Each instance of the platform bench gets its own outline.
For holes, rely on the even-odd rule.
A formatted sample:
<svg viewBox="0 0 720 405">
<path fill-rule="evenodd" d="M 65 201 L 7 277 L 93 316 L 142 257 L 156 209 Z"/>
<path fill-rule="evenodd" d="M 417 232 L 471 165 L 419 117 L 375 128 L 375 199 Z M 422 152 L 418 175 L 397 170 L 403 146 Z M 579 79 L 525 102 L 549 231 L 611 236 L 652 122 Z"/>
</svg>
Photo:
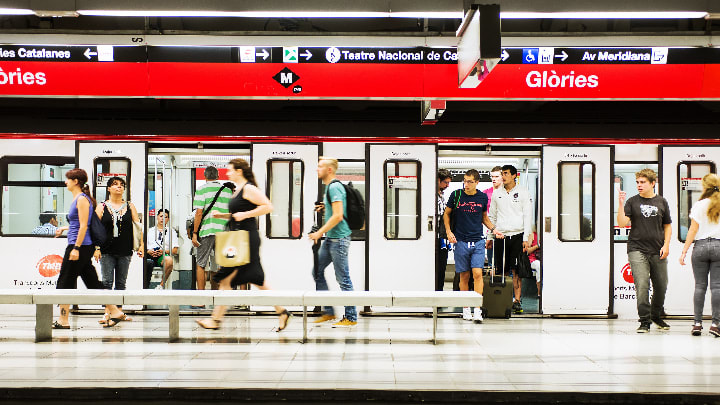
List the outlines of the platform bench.
<svg viewBox="0 0 720 405">
<path fill-rule="evenodd" d="M 433 317 L 433 329 L 432 342 L 437 344 L 437 320 L 439 307 L 468 307 L 482 306 L 482 296 L 472 291 L 332 291 L 224 290 L 122 290 L 0 290 L 0 304 L 27 304 L 36 306 L 35 342 L 39 342 L 52 340 L 52 327 L 53 305 L 59 304 L 78 305 L 168 305 L 169 339 L 170 343 L 179 340 L 179 305 L 220 305 L 233 306 L 237 305 L 270 306 L 303 306 L 303 343 L 307 342 L 308 307 L 324 306 L 432 307 Z"/>
</svg>

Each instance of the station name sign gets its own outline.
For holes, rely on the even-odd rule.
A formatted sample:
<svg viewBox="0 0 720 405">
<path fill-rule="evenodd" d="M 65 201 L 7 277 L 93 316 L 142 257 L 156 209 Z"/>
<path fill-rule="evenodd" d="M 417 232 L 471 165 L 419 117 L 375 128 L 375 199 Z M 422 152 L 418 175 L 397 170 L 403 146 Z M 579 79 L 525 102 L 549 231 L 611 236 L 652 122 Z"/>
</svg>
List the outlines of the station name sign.
<svg viewBox="0 0 720 405">
<path fill-rule="evenodd" d="M 614 48 L 522 47 L 503 49 L 500 62 L 476 88 L 459 88 L 457 78 L 457 48 L 451 47 L 243 46 L 190 46 L 36 45 L 0 44 L 0 96 L 197 98 L 308 99 L 358 99 L 413 100 L 425 99 L 468 100 L 657 99 L 720 99 L 720 48 L 674 48 L 670 47 Z"/>
</svg>

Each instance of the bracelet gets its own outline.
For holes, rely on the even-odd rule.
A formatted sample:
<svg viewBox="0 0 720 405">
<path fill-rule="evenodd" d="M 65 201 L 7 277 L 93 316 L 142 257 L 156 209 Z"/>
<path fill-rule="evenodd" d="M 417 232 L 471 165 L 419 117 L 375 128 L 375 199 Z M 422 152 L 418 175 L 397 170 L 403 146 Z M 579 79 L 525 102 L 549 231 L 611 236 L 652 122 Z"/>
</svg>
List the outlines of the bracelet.
<svg viewBox="0 0 720 405">
<path fill-rule="evenodd" d="M 495 228 L 496 230 L 496 225 L 495 227 L 494 225 L 492 229 L 490 229 L 490 232 L 494 232 Z"/>
<path fill-rule="evenodd" d="M 80 250 L 80 246 L 78 246 L 74 245 L 72 249 L 72 250 L 76 250 L 78 251 Z"/>
</svg>

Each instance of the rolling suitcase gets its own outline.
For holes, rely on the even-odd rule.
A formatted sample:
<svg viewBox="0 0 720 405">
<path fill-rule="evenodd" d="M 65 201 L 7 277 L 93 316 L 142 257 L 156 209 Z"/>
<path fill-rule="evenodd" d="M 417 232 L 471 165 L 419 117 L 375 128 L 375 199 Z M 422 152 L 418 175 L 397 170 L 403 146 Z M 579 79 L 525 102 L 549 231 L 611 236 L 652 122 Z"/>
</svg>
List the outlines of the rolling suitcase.
<svg viewBox="0 0 720 405">
<path fill-rule="evenodd" d="M 503 260 L 503 268 L 501 274 L 497 274 L 497 268 L 495 259 L 492 266 L 483 277 L 484 286 L 483 291 L 483 302 L 484 316 L 490 318 L 510 318 L 512 313 L 513 293 L 513 288 L 512 277 L 506 275 L 504 271 L 505 260 Z M 507 251 L 503 248 L 503 254 Z"/>
</svg>

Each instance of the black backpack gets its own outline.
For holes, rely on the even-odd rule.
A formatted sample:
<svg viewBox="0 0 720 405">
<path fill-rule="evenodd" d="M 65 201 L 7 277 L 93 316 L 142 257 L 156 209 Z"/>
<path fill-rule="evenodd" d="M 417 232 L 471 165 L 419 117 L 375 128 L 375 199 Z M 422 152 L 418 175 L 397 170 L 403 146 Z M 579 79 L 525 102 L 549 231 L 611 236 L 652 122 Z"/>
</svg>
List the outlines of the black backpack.
<svg viewBox="0 0 720 405">
<path fill-rule="evenodd" d="M 353 230 L 359 230 L 363 228 L 365 224 L 365 205 L 364 200 L 360 192 L 350 184 L 346 185 L 336 179 L 326 186 L 326 194 L 328 193 L 329 187 L 332 184 L 336 182 L 341 184 L 345 189 L 347 206 L 346 210 L 347 214 L 344 218 L 347 222 L 350 229 Z"/>
</svg>

